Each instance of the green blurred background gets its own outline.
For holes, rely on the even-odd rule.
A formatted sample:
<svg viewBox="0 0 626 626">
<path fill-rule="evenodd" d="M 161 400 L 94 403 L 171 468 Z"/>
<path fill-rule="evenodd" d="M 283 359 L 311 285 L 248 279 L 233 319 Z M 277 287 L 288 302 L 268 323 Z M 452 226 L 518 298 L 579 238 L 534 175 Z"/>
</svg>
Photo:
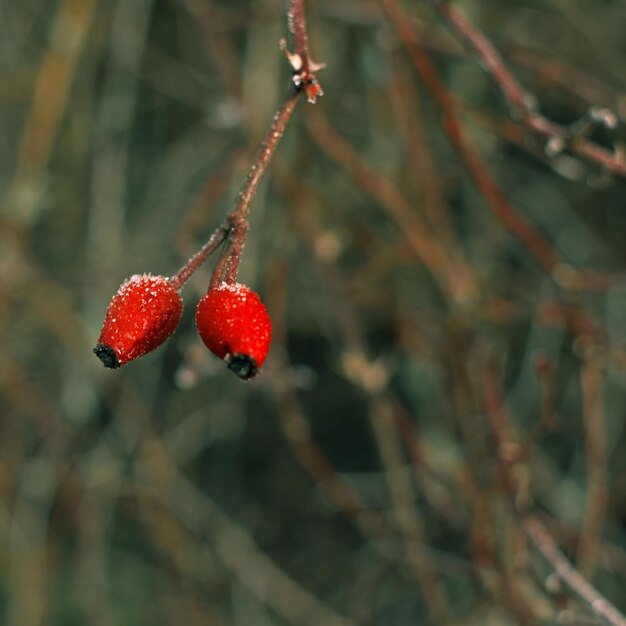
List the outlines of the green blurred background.
<svg viewBox="0 0 626 626">
<path fill-rule="evenodd" d="M 318 75 L 326 93 L 315 106 L 300 102 L 255 202 L 240 277 L 263 295 L 275 325 L 272 351 L 261 376 L 244 385 L 201 345 L 192 322 L 195 304 L 206 288 L 213 260 L 197 273 L 183 292 L 186 308 L 181 327 L 163 347 L 118 371 L 105 370 L 92 353 L 107 303 L 125 277 L 135 273 L 173 274 L 223 220 L 290 78 L 277 42 L 287 34 L 284 2 L 277 0 L 0 0 L 0 494 L 0 623 L 15 626 L 238 625 L 593 624 L 601 622 L 557 584 L 520 527 L 523 514 L 537 514 L 581 572 L 626 612 L 626 183 L 565 152 L 548 157 L 544 144 L 511 119 L 491 80 L 423 1 L 403 4 L 441 78 L 459 101 L 458 116 L 469 142 L 484 159 L 506 198 L 549 244 L 559 261 L 549 272 L 494 214 L 441 127 L 442 114 L 411 65 L 378 2 L 315 0 L 306 4 L 313 56 L 329 66 Z M 626 139 L 626 3 L 622 0 L 489 1 L 457 1 L 456 6 L 491 39 L 547 117 L 566 126 L 584 117 L 592 105 L 610 108 L 621 121 L 616 130 L 592 129 L 591 138 L 607 148 Z M 463 295 L 452 299 L 410 242 L 417 230 L 445 250 L 445 269 Z M 577 269 L 595 272 L 583 286 L 569 279 Z"/>
</svg>

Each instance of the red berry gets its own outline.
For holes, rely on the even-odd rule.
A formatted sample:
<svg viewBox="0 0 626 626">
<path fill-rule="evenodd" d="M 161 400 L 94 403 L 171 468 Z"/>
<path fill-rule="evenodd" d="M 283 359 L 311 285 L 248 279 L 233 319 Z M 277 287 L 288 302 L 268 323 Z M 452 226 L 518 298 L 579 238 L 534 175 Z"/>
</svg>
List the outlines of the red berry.
<svg viewBox="0 0 626 626">
<path fill-rule="evenodd" d="M 271 322 L 267 311 L 257 294 L 248 287 L 240 283 L 232 284 L 223 283 L 216 288 L 211 290 L 199 301 L 196 313 L 196 323 L 201 339 L 214 354 L 228 363 L 228 367 L 236 373 L 241 379 L 246 380 L 255 376 L 265 361 L 269 348 L 271 337 Z"/>
<path fill-rule="evenodd" d="M 122 284 L 108 306 L 98 343 L 93 350 L 107 368 L 117 368 L 132 360 L 153 350 L 163 343 L 175 330 L 182 316 L 183 304 L 179 294 L 165 277 L 145 274 L 133 276 Z"/>
</svg>

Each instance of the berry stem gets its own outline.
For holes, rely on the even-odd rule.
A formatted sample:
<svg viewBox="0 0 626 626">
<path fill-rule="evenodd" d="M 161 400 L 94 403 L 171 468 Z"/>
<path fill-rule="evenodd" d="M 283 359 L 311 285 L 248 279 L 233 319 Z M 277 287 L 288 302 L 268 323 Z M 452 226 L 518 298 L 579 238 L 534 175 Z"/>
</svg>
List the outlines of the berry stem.
<svg viewBox="0 0 626 626">
<path fill-rule="evenodd" d="M 324 66 L 312 62 L 309 57 L 308 44 L 304 14 L 303 0 L 288 0 L 288 25 L 294 39 L 295 54 L 286 53 L 294 72 L 289 91 L 275 115 L 236 199 L 234 208 L 227 215 L 226 222 L 213 232 L 206 244 L 173 276 L 169 280 L 173 287 L 178 290 L 188 281 L 190 277 L 219 247 L 228 238 L 227 246 L 217 263 L 211 279 L 211 288 L 215 287 L 223 280 L 228 283 L 236 282 L 241 257 L 249 226 L 250 207 L 259 186 L 294 110 L 300 94 L 305 90 L 309 102 L 314 102 L 316 96 L 323 94 L 313 72 Z M 281 41 L 281 48 L 286 51 L 285 44 Z"/>
<path fill-rule="evenodd" d="M 230 230 L 230 226 L 227 221 L 213 232 L 206 243 L 185 263 L 175 275 L 169 278 L 169 282 L 175 290 L 180 290 L 189 279 L 194 272 L 215 252 L 228 236 Z"/>
<path fill-rule="evenodd" d="M 228 240 L 222 249 L 214 268 L 211 279 L 209 289 L 216 289 L 224 279 L 225 268 L 226 268 L 229 260 L 230 252 L 230 240 Z"/>
<path fill-rule="evenodd" d="M 270 163 L 277 146 L 282 136 L 296 105 L 300 91 L 291 87 L 286 97 L 275 115 L 241 189 L 238 194 L 235 207 L 227 216 L 227 220 L 231 227 L 230 253 L 228 266 L 224 280 L 229 283 L 235 283 L 241 256 L 249 226 L 250 207 L 259 185 Z"/>
</svg>

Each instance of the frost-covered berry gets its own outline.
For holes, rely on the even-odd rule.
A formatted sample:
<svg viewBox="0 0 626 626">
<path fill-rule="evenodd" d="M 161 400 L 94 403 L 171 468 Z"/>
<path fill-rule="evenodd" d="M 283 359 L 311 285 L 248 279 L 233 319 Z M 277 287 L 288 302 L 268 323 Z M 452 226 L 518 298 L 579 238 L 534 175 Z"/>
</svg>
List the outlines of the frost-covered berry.
<svg viewBox="0 0 626 626">
<path fill-rule="evenodd" d="M 255 376 L 265 361 L 271 341 L 271 322 L 267 311 L 257 294 L 245 285 L 237 283 L 233 284 L 221 283 L 217 288 L 209 290 L 198 304 L 196 312 L 196 325 L 201 338 L 205 345 L 218 357 L 225 360 L 230 368 L 243 380 L 247 380 Z"/>
<path fill-rule="evenodd" d="M 165 277 L 147 274 L 133 276 L 124 282 L 109 303 L 99 339 L 94 352 L 107 368 L 117 368 L 132 360 L 153 350 L 163 343 L 175 330 L 182 316 L 183 302 L 178 292 Z"/>
</svg>

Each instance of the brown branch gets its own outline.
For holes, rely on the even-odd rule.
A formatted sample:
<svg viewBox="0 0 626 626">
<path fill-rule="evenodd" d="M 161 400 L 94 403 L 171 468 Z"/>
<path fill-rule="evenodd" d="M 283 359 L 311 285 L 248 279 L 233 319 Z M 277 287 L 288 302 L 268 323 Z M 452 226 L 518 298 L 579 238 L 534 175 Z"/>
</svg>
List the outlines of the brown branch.
<svg viewBox="0 0 626 626">
<path fill-rule="evenodd" d="M 472 295 L 472 288 L 466 282 L 466 272 L 456 271 L 456 266 L 444 248 L 434 236 L 430 227 L 415 210 L 411 203 L 391 181 L 366 163 L 362 157 L 332 126 L 323 114 L 315 114 L 308 119 L 311 137 L 329 157 L 341 165 L 363 190 L 376 200 L 386 209 L 393 220 L 398 224 L 413 250 L 432 275 L 444 296 L 455 302 L 464 302 Z"/>
<path fill-rule="evenodd" d="M 303 5 L 303 0 L 289 0 L 288 17 L 288 24 L 294 38 L 295 53 L 291 54 L 286 51 L 286 44 L 281 40 L 281 46 L 292 66 L 294 72 L 292 85 L 285 99 L 275 115 L 237 198 L 235 207 L 226 217 L 231 229 L 230 251 L 224 277 L 225 281 L 231 283 L 236 281 L 239 265 L 249 226 L 248 218 L 251 204 L 260 183 L 269 165 L 280 140 L 295 108 L 300 92 L 305 91 L 309 102 L 315 102 L 316 96 L 323 94 L 313 71 L 322 67 L 312 63 L 309 58 L 308 41 Z M 218 280 L 214 277 L 211 284 Z M 221 263 L 219 269 L 223 270 Z"/>
<path fill-rule="evenodd" d="M 626 619 L 611 602 L 599 593 L 573 566 L 563 555 L 543 524 L 535 516 L 528 516 L 522 521 L 525 531 L 537 549 L 554 569 L 560 579 L 581 599 L 588 604 L 593 613 L 612 626 L 626 626 Z"/>
<path fill-rule="evenodd" d="M 309 72 L 309 66 L 308 39 L 307 35 L 305 19 L 303 7 L 303 0 L 289 0 L 288 19 L 289 29 L 293 36 L 296 53 L 300 55 L 302 64 L 301 68 L 303 72 Z"/>
<path fill-rule="evenodd" d="M 532 47 L 523 45 L 518 42 L 507 47 L 507 55 L 514 63 L 530 70 L 535 74 L 535 80 L 542 88 L 555 86 L 574 96 L 580 101 L 587 104 L 592 103 L 618 112 L 619 116 L 624 120 L 624 94 L 601 81 L 597 77 L 586 72 L 581 68 L 563 60 L 555 58 L 543 52 Z"/>
<path fill-rule="evenodd" d="M 587 477 L 587 492 L 586 505 L 579 540 L 577 559 L 577 564 L 581 572 L 591 579 L 599 556 L 602 540 L 602 533 L 609 502 L 609 482 L 604 404 L 604 378 L 600 363 L 590 355 L 581 365 L 581 383 L 584 427 L 585 431 L 585 450 Z"/>
<path fill-rule="evenodd" d="M 535 98 L 524 89 L 510 71 L 503 59 L 492 43 L 457 10 L 444 1 L 433 2 L 436 9 L 456 35 L 460 37 L 475 55 L 497 85 L 509 108 L 513 117 L 518 118 L 532 132 L 546 139 L 550 144 L 566 148 L 574 154 L 594 163 L 612 174 L 626 177 L 626 156 L 623 150 L 610 151 L 589 140 L 574 129 L 563 126 L 549 120 L 535 109 Z"/>
<path fill-rule="evenodd" d="M 416 31 L 407 16 L 395 0 L 380 0 L 389 20 L 406 51 L 410 60 L 433 98 L 442 110 L 443 114 L 442 125 L 449 139 L 459 154 L 476 186 L 485 199 L 488 206 L 497 219 L 525 246 L 548 273 L 552 273 L 562 262 L 550 243 L 509 201 L 501 190 L 482 157 L 465 137 L 464 132 L 457 115 L 458 104 L 443 82 L 432 61 L 425 51 Z"/>
<path fill-rule="evenodd" d="M 575 593 L 588 604 L 595 614 L 613 626 L 626 626 L 626 618 L 584 578 L 582 574 L 565 558 L 543 524 L 535 516 L 529 515 L 522 519 L 523 528 L 538 550 L 554 569 L 561 580 Z M 590 487 L 587 516 L 592 518 L 588 521 L 588 536 L 585 543 L 581 533 L 581 543 L 582 561 L 589 570 L 597 555 L 599 544 L 598 536 L 604 517 L 604 508 L 595 516 L 591 508 L 596 504 L 602 507 L 602 503 L 594 501 L 606 493 L 605 454 L 602 442 L 596 440 L 602 433 L 586 433 L 593 441 L 587 443 L 588 463 L 594 465 L 591 469 L 601 473 L 600 477 L 594 477 L 602 483 L 595 486 L 596 490 L 605 489 L 601 494 L 594 492 L 594 486 Z M 508 447 L 507 457 L 513 452 L 522 452 L 522 448 L 516 449 L 511 442 L 510 425 L 501 391 L 496 381 L 494 367 L 488 367 L 483 378 L 486 408 L 493 434 L 501 453 Z M 586 424 L 588 429 L 597 429 L 603 426 L 601 410 L 597 405 L 600 400 L 599 396 L 602 380 L 600 372 L 595 370 L 590 374 L 592 381 L 584 381 Z M 509 465 L 504 465 L 503 474 L 511 495 L 516 499 L 519 508 L 520 497 L 528 483 L 527 478 L 515 485 L 512 481 L 519 472 L 514 473 Z M 588 450 L 592 445 L 600 449 Z"/>
<path fill-rule="evenodd" d="M 293 35 L 295 49 L 293 53 L 289 52 L 285 40 L 281 41 L 281 47 L 293 70 L 293 82 L 296 87 L 305 91 L 308 102 L 315 103 L 318 96 L 323 96 L 323 91 L 314 73 L 324 68 L 326 64 L 316 63 L 310 57 L 303 6 L 303 0 L 289 0 L 288 18 L 289 28 Z"/>
<path fill-rule="evenodd" d="M 216 251 L 226 238 L 229 232 L 229 225 L 225 223 L 215 230 L 207 241 L 180 269 L 176 274 L 169 279 L 173 287 L 177 290 L 181 289 L 195 271 Z"/>
<path fill-rule="evenodd" d="M 473 299 L 477 292 L 477 279 L 472 266 L 468 260 L 459 237 L 454 228 L 450 214 L 450 208 L 445 197 L 441 172 L 435 161 L 432 147 L 429 143 L 416 87 L 407 75 L 404 58 L 400 64 L 399 55 L 395 54 L 391 57 L 390 94 L 395 115 L 405 149 L 410 160 L 411 174 L 415 180 L 420 202 L 423 206 L 423 213 L 433 232 L 454 262 L 456 272 L 462 277 L 468 293 L 468 299 Z"/>
<path fill-rule="evenodd" d="M 253 162 L 235 202 L 235 206 L 227 215 L 225 223 L 216 229 L 201 249 L 192 256 L 170 281 L 176 289 L 180 289 L 197 269 L 213 254 L 230 234 L 230 247 L 227 270 L 224 276 L 225 282 L 235 282 L 241 255 L 244 247 L 249 225 L 248 220 L 251 204 L 256 194 L 259 185 L 269 165 L 297 102 L 300 91 L 290 88 L 289 93 L 275 115 L 269 129 Z M 220 280 L 224 269 L 224 263 L 218 264 Z"/>
<path fill-rule="evenodd" d="M 268 167 L 297 103 L 300 93 L 305 92 L 310 103 L 315 101 L 316 96 L 321 95 L 322 91 L 313 72 L 323 66 L 311 62 L 309 58 L 303 0 L 289 0 L 288 17 L 289 29 L 293 33 L 295 50 L 293 54 L 286 51 L 286 44 L 281 40 L 281 46 L 292 66 L 294 72 L 292 84 L 283 102 L 275 115 L 236 199 L 234 208 L 227 215 L 226 222 L 214 231 L 207 242 L 169 281 L 179 290 L 190 277 L 220 245 L 229 234 L 229 250 L 220 259 L 213 274 L 210 286 L 214 287 L 222 280 L 231 283 L 236 281 L 241 257 L 248 231 L 250 208 L 259 186 Z"/>
<path fill-rule="evenodd" d="M 245 181 L 237 197 L 235 206 L 226 218 L 231 228 L 231 247 L 228 268 L 224 278 L 225 282 L 235 282 L 242 253 L 249 226 L 248 220 L 251 204 L 256 194 L 259 185 L 267 169 L 296 105 L 300 91 L 291 88 L 287 96 L 275 115 L 253 163 L 249 170 Z"/>
</svg>

